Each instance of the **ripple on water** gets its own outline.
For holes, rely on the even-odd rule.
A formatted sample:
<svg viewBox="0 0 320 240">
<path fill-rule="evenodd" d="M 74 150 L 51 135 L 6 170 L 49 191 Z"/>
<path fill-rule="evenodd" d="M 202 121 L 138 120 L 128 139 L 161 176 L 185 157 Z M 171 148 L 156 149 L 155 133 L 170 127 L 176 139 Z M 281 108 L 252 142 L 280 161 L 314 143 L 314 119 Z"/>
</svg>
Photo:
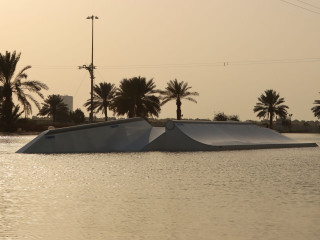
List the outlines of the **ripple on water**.
<svg viewBox="0 0 320 240">
<path fill-rule="evenodd" d="M 238 239 L 317 239 L 320 235 L 320 194 L 319 190 L 320 178 L 320 148 L 281 149 L 221 152 L 169 153 L 159 152 L 139 153 L 31 155 L 13 153 L 19 148 L 32 139 L 31 135 L 26 137 L 0 137 L 0 239 Z"/>
</svg>

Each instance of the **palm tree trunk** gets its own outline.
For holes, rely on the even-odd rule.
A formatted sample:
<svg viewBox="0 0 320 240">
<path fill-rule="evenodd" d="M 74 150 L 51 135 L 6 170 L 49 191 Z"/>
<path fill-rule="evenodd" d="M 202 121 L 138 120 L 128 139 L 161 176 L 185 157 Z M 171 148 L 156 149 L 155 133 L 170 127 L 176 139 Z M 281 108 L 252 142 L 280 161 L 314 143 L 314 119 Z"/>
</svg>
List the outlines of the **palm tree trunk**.
<svg viewBox="0 0 320 240">
<path fill-rule="evenodd" d="M 269 127 L 271 129 L 273 129 L 273 113 L 271 112 L 270 114 Z"/>
<path fill-rule="evenodd" d="M 54 112 L 56 111 L 52 112 L 53 126 L 55 127 L 56 119 L 56 112 Z"/>
<path fill-rule="evenodd" d="M 3 107 L 2 112 L 3 110 L 3 119 L 5 123 L 5 130 L 8 131 L 12 131 L 13 129 L 13 118 L 12 114 L 13 108 L 12 94 L 12 90 L 11 87 L 6 84 L 5 84 L 3 88 L 3 97 L 4 95 Z"/>
<path fill-rule="evenodd" d="M 105 121 L 108 121 L 108 118 L 107 107 L 104 108 L 105 116 Z"/>
<path fill-rule="evenodd" d="M 181 104 L 182 104 L 179 96 L 176 101 L 177 109 L 177 120 L 181 120 Z"/>
</svg>

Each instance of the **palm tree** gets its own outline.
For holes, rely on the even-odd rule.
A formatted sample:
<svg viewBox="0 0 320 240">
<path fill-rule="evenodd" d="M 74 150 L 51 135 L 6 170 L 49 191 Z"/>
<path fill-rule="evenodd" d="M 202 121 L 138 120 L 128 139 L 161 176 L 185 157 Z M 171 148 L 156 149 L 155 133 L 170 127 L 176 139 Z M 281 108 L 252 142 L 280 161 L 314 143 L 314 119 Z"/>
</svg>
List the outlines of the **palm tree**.
<svg viewBox="0 0 320 240">
<path fill-rule="evenodd" d="M 38 81 L 31 81 L 27 80 L 28 76 L 26 72 L 32 66 L 26 66 L 19 72 L 15 75 L 16 66 L 20 59 L 21 53 L 17 54 L 15 50 L 12 54 L 9 52 L 7 50 L 5 55 L 0 54 L 0 81 L 1 89 L 2 111 L 2 118 L 7 126 L 8 128 L 12 128 L 14 119 L 13 115 L 15 107 L 13 100 L 13 93 L 17 98 L 20 103 L 21 103 L 26 114 L 27 115 L 32 113 L 32 107 L 30 101 L 35 104 L 35 105 L 40 110 L 40 103 L 29 93 L 34 93 L 43 98 L 41 91 L 43 89 L 47 90 L 48 89 L 47 85 Z"/>
<path fill-rule="evenodd" d="M 163 105 L 169 101 L 172 100 L 176 100 L 177 110 L 177 120 L 181 120 L 181 115 L 182 117 L 181 110 L 181 104 L 182 106 L 181 100 L 184 99 L 188 100 L 192 102 L 197 103 L 197 101 L 193 98 L 190 96 L 197 96 L 200 94 L 197 92 L 192 92 L 188 91 L 193 87 L 188 86 L 188 83 L 187 83 L 183 81 L 179 82 L 178 82 L 176 78 L 174 81 L 170 80 L 167 84 L 166 90 L 165 91 L 161 91 L 161 95 L 163 95 L 162 101 L 161 105 Z"/>
<path fill-rule="evenodd" d="M 159 92 L 159 90 L 155 90 L 156 86 L 151 78 L 148 82 L 145 78 L 138 76 L 140 77 L 129 78 L 131 79 L 123 79 L 120 83 L 120 85 L 116 92 L 114 100 L 112 107 L 113 111 L 118 115 L 126 115 L 130 118 L 135 117 L 143 117 L 154 116 L 158 117 L 161 109 L 159 97 L 155 96 L 154 94 Z"/>
<path fill-rule="evenodd" d="M 52 116 L 53 120 L 53 124 L 55 125 L 56 121 L 59 116 L 68 114 L 68 108 L 66 104 L 63 101 L 62 97 L 59 95 L 58 95 L 52 94 L 54 95 L 49 95 L 42 105 L 43 105 L 38 114 L 38 115 L 43 116 Z"/>
<path fill-rule="evenodd" d="M 115 95 L 116 89 L 115 85 L 110 83 L 103 82 L 98 85 L 96 84 L 93 89 L 93 111 L 94 109 L 97 114 L 100 110 L 104 115 L 105 113 L 105 121 L 109 120 L 108 119 L 107 109 L 109 108 L 110 109 L 111 108 L 111 104 Z M 88 108 L 86 109 L 91 112 L 91 99 L 88 99 L 86 103 L 83 105 Z"/>
<path fill-rule="evenodd" d="M 263 94 L 258 98 L 259 102 L 255 105 L 253 110 L 256 114 L 257 112 L 257 117 L 261 118 L 265 118 L 267 116 L 269 119 L 269 127 L 272 128 L 273 124 L 273 120 L 274 116 L 278 116 L 282 118 L 285 118 L 287 114 L 287 109 L 289 109 L 288 105 L 283 105 L 284 101 L 284 98 L 280 98 L 280 94 L 275 91 L 271 89 L 268 90 L 265 90 L 264 94 Z"/>
<path fill-rule="evenodd" d="M 313 104 L 319 104 L 311 108 L 312 112 L 313 112 L 315 117 L 320 118 L 320 100 L 315 100 Z"/>
</svg>

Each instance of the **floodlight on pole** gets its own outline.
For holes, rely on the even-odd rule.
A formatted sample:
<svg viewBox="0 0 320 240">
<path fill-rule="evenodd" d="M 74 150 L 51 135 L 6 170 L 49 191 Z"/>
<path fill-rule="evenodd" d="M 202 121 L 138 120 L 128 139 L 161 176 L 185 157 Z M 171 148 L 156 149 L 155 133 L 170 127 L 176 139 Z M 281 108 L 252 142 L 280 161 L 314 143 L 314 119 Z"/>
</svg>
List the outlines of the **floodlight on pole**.
<svg viewBox="0 0 320 240">
<path fill-rule="evenodd" d="M 94 33 L 94 19 L 100 19 L 96 16 L 92 15 L 93 16 L 89 16 L 85 19 L 91 19 L 92 21 L 92 54 L 91 63 L 88 67 L 87 65 L 79 66 L 79 69 L 85 69 L 89 71 L 91 80 L 91 104 L 90 106 L 91 110 L 89 120 L 90 118 L 90 122 L 93 122 L 93 89 L 94 73 L 94 69 L 96 68 L 93 63 L 93 51 L 94 43 L 93 39 Z"/>
</svg>

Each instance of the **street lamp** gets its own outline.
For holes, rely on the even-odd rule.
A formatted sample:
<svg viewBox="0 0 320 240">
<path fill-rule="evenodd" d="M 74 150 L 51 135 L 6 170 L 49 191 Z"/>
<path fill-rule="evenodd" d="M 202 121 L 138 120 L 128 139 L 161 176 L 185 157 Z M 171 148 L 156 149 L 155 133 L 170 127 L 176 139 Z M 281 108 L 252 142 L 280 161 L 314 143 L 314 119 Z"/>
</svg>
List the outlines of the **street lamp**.
<svg viewBox="0 0 320 240">
<path fill-rule="evenodd" d="M 79 66 L 79 69 L 85 69 L 89 71 L 91 80 L 91 110 L 89 120 L 90 118 L 90 122 L 93 122 L 93 89 L 94 73 L 94 69 L 96 68 L 93 63 L 93 51 L 94 43 L 93 39 L 94 33 L 94 19 L 98 19 L 98 17 L 93 15 L 91 16 L 89 16 L 85 19 L 91 19 L 92 21 L 92 53 L 91 64 L 89 66 L 85 65 Z"/>
</svg>

